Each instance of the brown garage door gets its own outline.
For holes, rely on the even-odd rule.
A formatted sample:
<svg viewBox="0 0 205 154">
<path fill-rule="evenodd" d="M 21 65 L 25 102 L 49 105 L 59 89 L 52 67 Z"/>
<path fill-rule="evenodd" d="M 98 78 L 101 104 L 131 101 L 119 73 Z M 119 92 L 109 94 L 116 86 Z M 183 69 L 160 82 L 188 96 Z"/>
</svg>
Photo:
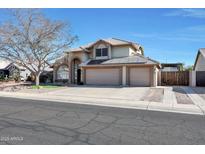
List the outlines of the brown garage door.
<svg viewBox="0 0 205 154">
<path fill-rule="evenodd" d="M 120 79 L 121 73 L 120 68 L 91 68 L 93 69 L 89 68 L 91 69 L 86 69 L 86 84 L 91 85 L 120 85 L 121 83 L 121 77 Z"/>
<path fill-rule="evenodd" d="M 129 71 L 129 82 L 130 86 L 149 86 L 151 85 L 150 76 L 150 68 L 148 67 L 132 67 L 134 68 L 130 68 Z"/>
</svg>

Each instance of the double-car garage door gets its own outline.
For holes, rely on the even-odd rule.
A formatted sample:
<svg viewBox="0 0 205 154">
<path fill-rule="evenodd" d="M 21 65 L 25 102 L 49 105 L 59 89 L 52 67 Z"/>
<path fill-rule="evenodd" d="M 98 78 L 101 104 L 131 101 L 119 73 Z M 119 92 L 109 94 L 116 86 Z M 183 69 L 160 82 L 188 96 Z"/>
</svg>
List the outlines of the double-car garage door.
<svg viewBox="0 0 205 154">
<path fill-rule="evenodd" d="M 86 84 L 91 85 L 120 85 L 121 83 L 121 69 L 119 68 L 88 68 L 90 69 L 86 69 Z"/>
<path fill-rule="evenodd" d="M 122 76 L 123 76 L 121 67 L 117 68 L 87 68 L 85 72 L 85 80 L 87 85 L 122 85 Z M 131 86 L 149 86 L 151 85 L 150 68 L 151 67 L 129 67 L 131 68 L 127 68 L 127 72 L 126 76 L 127 80 L 127 84 Z"/>
</svg>

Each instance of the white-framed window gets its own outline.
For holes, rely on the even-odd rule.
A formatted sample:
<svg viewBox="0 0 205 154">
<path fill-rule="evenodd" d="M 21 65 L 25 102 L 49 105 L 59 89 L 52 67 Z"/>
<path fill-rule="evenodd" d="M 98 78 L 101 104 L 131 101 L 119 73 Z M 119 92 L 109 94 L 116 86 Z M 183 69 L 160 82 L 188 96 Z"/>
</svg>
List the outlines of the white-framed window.
<svg viewBox="0 0 205 154">
<path fill-rule="evenodd" d="M 68 66 L 64 65 L 62 65 L 58 68 L 57 73 L 57 79 L 62 80 L 60 79 L 66 80 L 64 79 L 69 79 L 69 70 Z"/>
<path fill-rule="evenodd" d="M 97 48 L 95 51 L 96 58 L 108 58 L 108 48 Z"/>
</svg>

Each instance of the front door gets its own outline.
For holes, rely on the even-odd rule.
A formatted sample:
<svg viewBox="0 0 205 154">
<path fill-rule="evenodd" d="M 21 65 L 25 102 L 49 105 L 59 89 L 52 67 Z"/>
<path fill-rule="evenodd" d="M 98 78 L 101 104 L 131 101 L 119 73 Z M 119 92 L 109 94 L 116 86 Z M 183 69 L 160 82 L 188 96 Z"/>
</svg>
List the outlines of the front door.
<svg viewBox="0 0 205 154">
<path fill-rule="evenodd" d="M 80 84 L 81 82 L 81 69 L 78 69 L 77 72 L 77 84 Z"/>
</svg>

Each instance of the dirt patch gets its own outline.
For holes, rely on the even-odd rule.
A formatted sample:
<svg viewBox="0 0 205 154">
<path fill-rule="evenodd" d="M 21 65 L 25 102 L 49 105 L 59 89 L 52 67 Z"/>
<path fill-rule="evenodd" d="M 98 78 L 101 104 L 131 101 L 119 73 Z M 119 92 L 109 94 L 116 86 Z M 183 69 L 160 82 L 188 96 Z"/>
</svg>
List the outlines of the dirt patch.
<svg viewBox="0 0 205 154">
<path fill-rule="evenodd" d="M 0 87 L 0 91 L 13 92 L 15 92 L 23 89 L 27 89 L 30 85 L 29 83 L 16 83 L 12 84 L 6 83 L 8 84 L 1 84 Z"/>
<path fill-rule="evenodd" d="M 173 90 L 175 93 L 175 94 L 177 101 L 178 104 L 194 104 L 192 101 L 183 89 L 179 87 L 174 87 Z"/>
<path fill-rule="evenodd" d="M 147 101 L 158 102 L 162 102 L 163 97 L 164 93 L 164 89 L 160 88 L 150 88 L 148 92 L 149 93 L 145 93 L 147 94 L 139 100 L 143 101 Z"/>
</svg>

